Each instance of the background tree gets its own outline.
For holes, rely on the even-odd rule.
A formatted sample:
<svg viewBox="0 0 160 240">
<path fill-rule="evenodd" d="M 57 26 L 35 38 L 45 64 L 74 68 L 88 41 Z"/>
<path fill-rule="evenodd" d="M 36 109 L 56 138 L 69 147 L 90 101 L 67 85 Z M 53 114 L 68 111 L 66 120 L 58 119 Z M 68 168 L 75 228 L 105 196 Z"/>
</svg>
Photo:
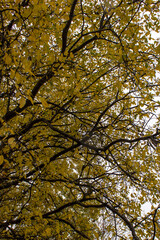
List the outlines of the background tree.
<svg viewBox="0 0 160 240">
<path fill-rule="evenodd" d="M 0 13 L 1 21 L 1 31 L 0 35 L 1 43 L 0 97 L 1 101 L 0 108 L 0 181 L 1 200 L 0 229 L 1 239 L 104 239 L 131 239 L 138 240 L 146 238 L 156 240 L 160 236 L 159 219 L 160 215 L 159 202 L 160 185 L 159 180 L 159 116 L 157 112 L 160 104 L 158 98 L 160 81 L 156 72 L 160 70 L 159 63 L 160 44 L 152 38 L 151 31 L 159 31 L 159 1 L 153 0 L 128 1 L 124 0 L 111 1 L 69 0 L 56 1 L 48 0 L 2 0 Z M 151 204 L 151 211 L 144 216 L 141 206 L 148 200 Z"/>
</svg>

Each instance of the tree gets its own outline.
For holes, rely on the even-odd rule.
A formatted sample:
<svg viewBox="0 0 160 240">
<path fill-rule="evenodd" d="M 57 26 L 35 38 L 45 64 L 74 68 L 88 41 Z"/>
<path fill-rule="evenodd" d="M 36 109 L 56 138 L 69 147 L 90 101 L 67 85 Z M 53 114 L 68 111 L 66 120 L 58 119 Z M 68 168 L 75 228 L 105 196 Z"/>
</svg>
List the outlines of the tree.
<svg viewBox="0 0 160 240">
<path fill-rule="evenodd" d="M 113 1 L 97 0 L 92 1 L 86 0 L 14 0 L 8 1 L 2 0 L 0 13 L 1 17 L 1 66 L 0 77 L 1 89 L 0 96 L 1 100 L 0 109 L 0 177 L 1 205 L 0 228 L 1 239 L 109 239 L 131 239 L 138 240 L 146 238 L 156 240 L 160 234 L 160 229 L 158 219 L 160 215 L 159 196 L 160 192 L 159 173 L 160 164 L 159 152 L 159 116 L 157 112 L 160 105 L 158 99 L 160 87 L 160 81 L 158 75 L 160 59 L 160 46 L 157 40 L 152 39 L 152 31 L 159 32 L 159 0 L 142 0 L 138 1 L 122 0 Z M 143 215 L 142 205 L 149 201 L 151 205 L 151 211 Z"/>
</svg>

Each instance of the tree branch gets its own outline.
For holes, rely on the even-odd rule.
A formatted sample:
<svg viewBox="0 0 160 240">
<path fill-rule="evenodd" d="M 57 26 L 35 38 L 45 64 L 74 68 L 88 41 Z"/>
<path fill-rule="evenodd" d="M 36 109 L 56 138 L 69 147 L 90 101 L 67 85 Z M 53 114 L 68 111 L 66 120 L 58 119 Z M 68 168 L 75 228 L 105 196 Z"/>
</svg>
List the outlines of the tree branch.
<svg viewBox="0 0 160 240">
<path fill-rule="evenodd" d="M 67 21 L 66 25 L 63 30 L 62 35 L 62 48 L 61 53 L 64 53 L 67 45 L 67 37 L 68 31 L 72 21 L 74 13 L 75 7 L 78 1 L 79 0 L 74 0 L 72 4 L 69 16 L 69 20 Z"/>
</svg>

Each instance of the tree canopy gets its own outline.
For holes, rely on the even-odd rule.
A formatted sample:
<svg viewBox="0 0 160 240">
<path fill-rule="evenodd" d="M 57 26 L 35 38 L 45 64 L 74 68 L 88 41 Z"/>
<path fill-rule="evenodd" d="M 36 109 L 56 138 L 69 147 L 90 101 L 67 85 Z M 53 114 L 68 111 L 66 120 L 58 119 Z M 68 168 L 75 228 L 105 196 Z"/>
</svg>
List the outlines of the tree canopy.
<svg viewBox="0 0 160 240">
<path fill-rule="evenodd" d="M 42 239 L 53 240 L 68 239 L 129 240 L 158 239 L 160 235 L 160 207 L 159 203 L 160 189 L 160 138 L 159 122 L 160 118 L 158 111 L 160 104 L 159 98 L 160 84 L 159 74 L 160 68 L 160 43 L 152 37 L 152 32 L 158 32 L 160 24 L 160 2 L 156 0 L 118 0 L 114 1 L 98 0 L 1 0 L 0 9 L 1 28 L 0 37 L 0 137 L 0 191 L 1 195 L 0 208 L 0 231 L 1 239 Z M 142 211 L 142 207 L 146 202 L 150 202 L 151 208 L 147 213 Z"/>
</svg>

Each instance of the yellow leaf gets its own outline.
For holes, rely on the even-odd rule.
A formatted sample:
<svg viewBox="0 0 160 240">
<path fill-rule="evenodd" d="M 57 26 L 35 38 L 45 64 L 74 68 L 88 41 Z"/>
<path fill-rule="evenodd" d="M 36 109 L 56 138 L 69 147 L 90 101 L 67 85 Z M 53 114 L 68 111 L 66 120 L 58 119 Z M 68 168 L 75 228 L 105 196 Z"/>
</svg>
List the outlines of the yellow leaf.
<svg viewBox="0 0 160 240">
<path fill-rule="evenodd" d="M 17 71 L 15 75 L 17 81 L 17 85 L 18 84 L 22 82 L 22 77 Z"/>
<path fill-rule="evenodd" d="M 158 54 L 160 54 L 160 44 L 156 47 L 155 52 Z"/>
<path fill-rule="evenodd" d="M 70 12 L 70 7 L 68 5 L 65 9 L 66 14 L 68 12 Z"/>
<path fill-rule="evenodd" d="M 7 54 L 5 54 L 4 60 L 7 65 L 9 65 L 13 62 L 12 61 L 11 57 Z"/>
<path fill-rule="evenodd" d="M 59 58 L 60 63 L 61 62 L 65 60 L 65 55 L 64 57 L 62 53 Z"/>
<path fill-rule="evenodd" d="M 0 155 L 0 165 L 2 165 L 4 161 L 4 159 L 3 155 Z"/>
<path fill-rule="evenodd" d="M 74 55 L 71 51 L 70 56 L 72 58 L 74 58 Z"/>
<path fill-rule="evenodd" d="M 30 96 L 28 96 L 28 98 L 31 102 L 33 106 L 34 103 L 33 98 Z"/>
<path fill-rule="evenodd" d="M 156 70 L 160 71 L 160 62 L 158 65 L 157 63 Z"/>
<path fill-rule="evenodd" d="M 40 100 L 44 108 L 47 108 L 48 107 L 48 103 L 47 102 L 44 98 L 40 98 Z"/>
<path fill-rule="evenodd" d="M 59 235 L 60 230 L 59 221 L 56 226 L 56 231 Z"/>
<path fill-rule="evenodd" d="M 16 143 L 14 138 L 12 137 L 8 139 L 8 143 L 13 149 L 16 145 Z"/>
<path fill-rule="evenodd" d="M 51 228 L 47 228 L 45 232 L 47 236 L 50 236 L 52 231 Z"/>
<path fill-rule="evenodd" d="M 24 107 L 24 106 L 26 102 L 25 98 L 22 97 L 20 100 L 19 105 L 20 103 L 20 108 Z"/>
<path fill-rule="evenodd" d="M 10 75 L 11 79 L 15 77 L 15 71 L 12 69 L 11 68 Z"/>
</svg>

